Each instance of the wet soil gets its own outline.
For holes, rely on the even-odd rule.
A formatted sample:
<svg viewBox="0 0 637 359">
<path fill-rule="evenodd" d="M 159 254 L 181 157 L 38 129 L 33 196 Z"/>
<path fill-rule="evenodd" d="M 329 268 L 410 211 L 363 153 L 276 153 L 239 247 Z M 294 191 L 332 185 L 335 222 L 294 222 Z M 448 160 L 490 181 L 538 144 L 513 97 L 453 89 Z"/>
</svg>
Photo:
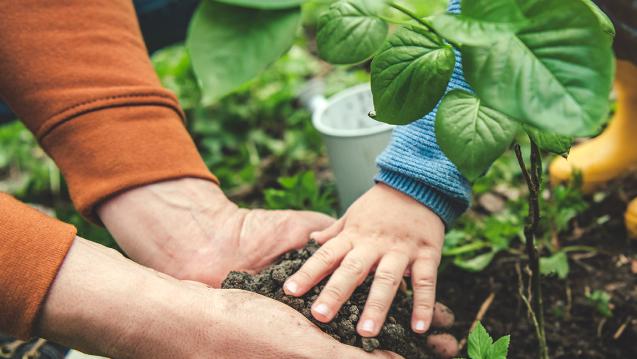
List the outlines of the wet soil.
<svg viewBox="0 0 637 359">
<path fill-rule="evenodd" d="M 433 357 L 426 348 L 426 335 L 418 335 L 410 330 L 410 325 L 412 302 L 411 296 L 405 291 L 399 291 L 390 309 L 387 320 L 378 337 L 374 338 L 362 338 L 356 332 L 356 325 L 361 314 L 372 282 L 371 276 L 356 290 L 351 298 L 347 301 L 333 321 L 327 324 L 321 323 L 312 317 L 310 310 L 312 304 L 328 280 L 322 281 L 319 285 L 302 297 L 298 298 L 285 295 L 282 289 L 283 282 L 298 269 L 318 248 L 317 244 L 310 242 L 307 247 L 301 250 L 287 253 L 274 264 L 257 275 L 251 275 L 246 273 L 232 272 L 221 285 L 223 289 L 241 289 L 261 294 L 287 304 L 301 313 L 325 332 L 341 342 L 360 347 L 367 351 L 379 349 L 392 351 L 402 355 L 406 358 L 425 359 Z"/>
</svg>

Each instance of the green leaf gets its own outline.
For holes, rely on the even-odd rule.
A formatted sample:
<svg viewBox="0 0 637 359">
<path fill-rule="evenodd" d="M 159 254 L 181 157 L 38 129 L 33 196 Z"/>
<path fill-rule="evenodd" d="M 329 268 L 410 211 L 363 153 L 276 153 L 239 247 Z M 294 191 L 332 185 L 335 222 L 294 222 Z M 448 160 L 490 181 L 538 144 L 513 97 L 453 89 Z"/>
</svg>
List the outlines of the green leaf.
<svg viewBox="0 0 637 359">
<path fill-rule="evenodd" d="M 457 167 L 466 178 L 472 181 L 483 175 L 495 160 L 503 154 L 511 144 L 519 128 L 518 124 L 499 112 L 483 105 L 479 99 L 473 95 L 461 90 L 455 90 L 448 93 L 443 99 L 438 110 L 436 120 L 436 132 L 438 143 L 445 154 Z"/>
<path fill-rule="evenodd" d="M 587 300 L 594 306 L 598 313 L 608 318 L 612 317 L 613 315 L 611 307 L 611 296 L 607 292 L 600 290 L 596 290 L 591 293 L 587 293 L 586 296 Z"/>
<path fill-rule="evenodd" d="M 441 35 L 459 45 L 467 44 L 472 45 L 487 45 L 494 42 L 499 38 L 511 34 L 523 27 L 527 21 L 515 0 L 473 0 L 462 2 L 462 14 L 442 14 L 432 18 L 432 25 Z"/>
<path fill-rule="evenodd" d="M 372 79 L 371 83 L 376 113 L 376 119 L 389 124 L 403 125 L 417 120 L 432 111 L 444 94 L 452 74 L 455 63 L 455 56 L 451 46 L 425 28 L 417 26 L 400 27 L 391 37 L 380 53 L 374 58 L 371 68 Z"/>
<path fill-rule="evenodd" d="M 479 96 L 487 105 L 508 115 L 512 118 L 555 133 L 572 136 L 594 134 L 607 118 L 609 105 L 608 96 L 611 88 L 614 70 L 612 49 L 608 40 L 608 35 L 603 29 L 595 12 L 582 1 L 546 0 L 517 0 L 523 13 L 530 21 L 522 29 L 499 37 L 497 41 L 487 46 L 465 46 L 461 49 L 466 77 Z"/>
<path fill-rule="evenodd" d="M 285 53 L 292 45 L 299 27 L 301 17 L 299 8 L 283 10 L 258 10 L 232 6 L 204 0 L 196 11 L 190 26 L 187 42 L 193 67 L 203 93 L 202 102 L 205 106 L 211 105 L 257 75 Z"/>
<path fill-rule="evenodd" d="M 612 22 L 608 16 L 591 0 L 581 0 L 592 9 L 598 19 L 603 30 L 608 36 L 609 40 L 612 41 L 616 34 L 615 28 Z"/>
<path fill-rule="evenodd" d="M 477 256 L 470 259 L 466 260 L 459 256 L 454 259 L 454 265 L 464 270 L 472 272 L 479 272 L 485 269 L 493 260 L 497 251 L 492 249 L 491 251 Z"/>
<path fill-rule="evenodd" d="M 561 279 L 565 279 L 568 275 L 570 268 L 567 255 L 564 251 L 559 251 L 550 257 L 546 257 L 540 258 L 540 270 L 541 274 L 548 276 L 553 274 L 557 275 Z"/>
<path fill-rule="evenodd" d="M 507 358 L 510 341 L 510 335 L 502 337 L 495 342 L 490 348 L 488 354 L 488 359 L 505 359 Z"/>
<path fill-rule="evenodd" d="M 301 5 L 308 0 L 214 0 L 214 1 L 231 5 L 250 8 L 263 9 L 284 9 L 297 7 Z"/>
<path fill-rule="evenodd" d="M 353 64 L 361 62 L 369 58 L 379 50 L 387 38 L 388 26 L 386 22 L 377 16 L 387 6 L 383 0 L 348 0 L 346 1 L 338 1 L 331 5 L 328 11 L 319 18 L 317 38 L 316 38 L 319 54 L 323 59 L 333 64 Z"/>
<path fill-rule="evenodd" d="M 528 134 L 532 141 L 536 143 L 540 149 L 556 154 L 566 157 L 569 153 L 573 142 L 573 138 L 569 136 L 565 136 L 554 133 L 540 130 L 532 126 L 524 125 L 523 127 L 526 133 Z"/>
<path fill-rule="evenodd" d="M 478 322 L 475 328 L 471 332 L 468 337 L 468 354 L 471 359 L 489 359 L 488 354 L 493 341 L 491 337 L 481 323 L 482 322 Z"/>
</svg>

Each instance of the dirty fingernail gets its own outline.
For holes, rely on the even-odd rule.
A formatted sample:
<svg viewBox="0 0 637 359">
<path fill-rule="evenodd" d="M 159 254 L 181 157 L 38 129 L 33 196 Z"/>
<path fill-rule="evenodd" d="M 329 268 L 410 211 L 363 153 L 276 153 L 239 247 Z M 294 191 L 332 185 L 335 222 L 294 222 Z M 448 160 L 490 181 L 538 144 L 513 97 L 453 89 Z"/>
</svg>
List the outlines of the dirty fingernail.
<svg viewBox="0 0 637 359">
<path fill-rule="evenodd" d="M 288 293 L 295 294 L 297 293 L 298 289 L 298 285 L 296 282 L 292 281 L 288 281 L 285 285 L 285 289 L 286 289 Z"/>
<path fill-rule="evenodd" d="M 373 321 L 369 319 L 368 319 L 364 321 L 361 328 L 363 331 L 368 332 L 370 333 L 374 331 L 374 326 L 375 326 Z"/>
<path fill-rule="evenodd" d="M 424 321 L 420 320 L 416 322 L 414 327 L 416 331 L 421 332 L 425 331 L 426 327 L 426 325 Z"/>
<path fill-rule="evenodd" d="M 315 306 L 314 310 L 318 313 L 326 317 L 328 317 L 330 313 L 330 311 L 327 305 L 325 304 L 319 304 Z"/>
</svg>

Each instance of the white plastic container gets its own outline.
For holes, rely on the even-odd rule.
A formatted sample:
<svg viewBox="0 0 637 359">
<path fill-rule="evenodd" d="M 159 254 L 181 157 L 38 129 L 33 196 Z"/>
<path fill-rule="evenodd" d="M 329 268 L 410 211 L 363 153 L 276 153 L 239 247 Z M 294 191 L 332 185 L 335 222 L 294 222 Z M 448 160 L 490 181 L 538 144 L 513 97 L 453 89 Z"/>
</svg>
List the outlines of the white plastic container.
<svg viewBox="0 0 637 359">
<path fill-rule="evenodd" d="M 313 111 L 313 125 L 321 134 L 326 145 L 331 167 L 334 173 L 341 206 L 343 211 L 373 185 L 373 179 L 378 171 L 375 162 L 376 158 L 390 142 L 393 126 L 379 122 L 369 118 L 369 112 L 373 110 L 373 100 L 370 86 L 367 84 L 354 87 L 341 92 L 327 100 L 321 97 L 315 97 L 306 102 Z"/>
</svg>

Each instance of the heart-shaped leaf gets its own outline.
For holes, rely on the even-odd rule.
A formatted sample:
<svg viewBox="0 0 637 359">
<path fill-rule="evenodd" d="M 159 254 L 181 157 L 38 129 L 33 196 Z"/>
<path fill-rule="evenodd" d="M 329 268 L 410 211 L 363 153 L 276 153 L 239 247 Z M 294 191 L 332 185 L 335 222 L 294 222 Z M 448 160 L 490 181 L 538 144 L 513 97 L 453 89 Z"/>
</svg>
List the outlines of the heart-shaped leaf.
<svg viewBox="0 0 637 359">
<path fill-rule="evenodd" d="M 540 149 L 556 154 L 566 157 L 569 153 L 573 142 L 573 137 L 565 136 L 540 130 L 528 125 L 524 125 L 524 131 L 528 134 L 532 141 L 536 143 Z"/>
<path fill-rule="evenodd" d="M 436 120 L 436 132 L 438 143 L 445 154 L 456 166 L 461 173 L 469 180 L 475 180 L 486 172 L 493 162 L 507 150 L 513 141 L 519 128 L 518 124 L 499 112 L 483 105 L 476 96 L 461 90 L 455 90 L 448 93 L 443 99 L 438 110 Z"/>
<path fill-rule="evenodd" d="M 432 24 L 436 31 L 447 39 L 458 45 L 468 44 L 471 45 L 487 45 L 495 41 L 499 38 L 516 31 L 523 27 L 527 21 L 519 7 L 516 0 L 472 0 L 468 1 L 462 0 L 462 14 L 440 14 L 432 18 Z"/>
<path fill-rule="evenodd" d="M 233 91 L 261 72 L 286 52 L 294 42 L 301 19 L 299 8 L 280 10 L 259 10 L 227 5 L 210 1 L 202 1 L 191 22 L 187 42 L 187 46 L 190 52 L 193 68 L 202 89 L 202 103 L 207 106 Z"/>
<path fill-rule="evenodd" d="M 387 6 L 383 0 L 348 0 L 336 2 L 330 6 L 329 10 L 320 17 L 318 23 L 317 43 L 320 56 L 325 60 L 333 64 L 353 64 L 361 62 L 369 58 L 379 50 L 387 38 L 388 30 L 388 24 L 378 16 Z"/>
<path fill-rule="evenodd" d="M 372 80 L 371 82 L 377 120 L 391 124 L 402 125 L 415 121 L 432 111 L 444 94 L 452 74 L 455 63 L 454 50 L 439 37 L 423 27 L 417 26 L 400 27 L 390 38 L 379 54 L 374 58 L 371 68 Z"/>
<path fill-rule="evenodd" d="M 232 5 L 251 8 L 262 9 L 282 9 L 298 7 L 308 0 L 214 0 L 214 1 L 227 4 Z"/>
<path fill-rule="evenodd" d="M 589 135 L 597 131 L 608 115 L 608 99 L 613 77 L 613 55 L 607 33 L 594 10 L 582 0 L 517 0 L 521 10 L 529 21 L 521 30 L 507 33 L 488 46 L 464 46 L 462 50 L 465 75 L 481 99 L 490 107 L 543 130 L 569 136 Z"/>
</svg>

